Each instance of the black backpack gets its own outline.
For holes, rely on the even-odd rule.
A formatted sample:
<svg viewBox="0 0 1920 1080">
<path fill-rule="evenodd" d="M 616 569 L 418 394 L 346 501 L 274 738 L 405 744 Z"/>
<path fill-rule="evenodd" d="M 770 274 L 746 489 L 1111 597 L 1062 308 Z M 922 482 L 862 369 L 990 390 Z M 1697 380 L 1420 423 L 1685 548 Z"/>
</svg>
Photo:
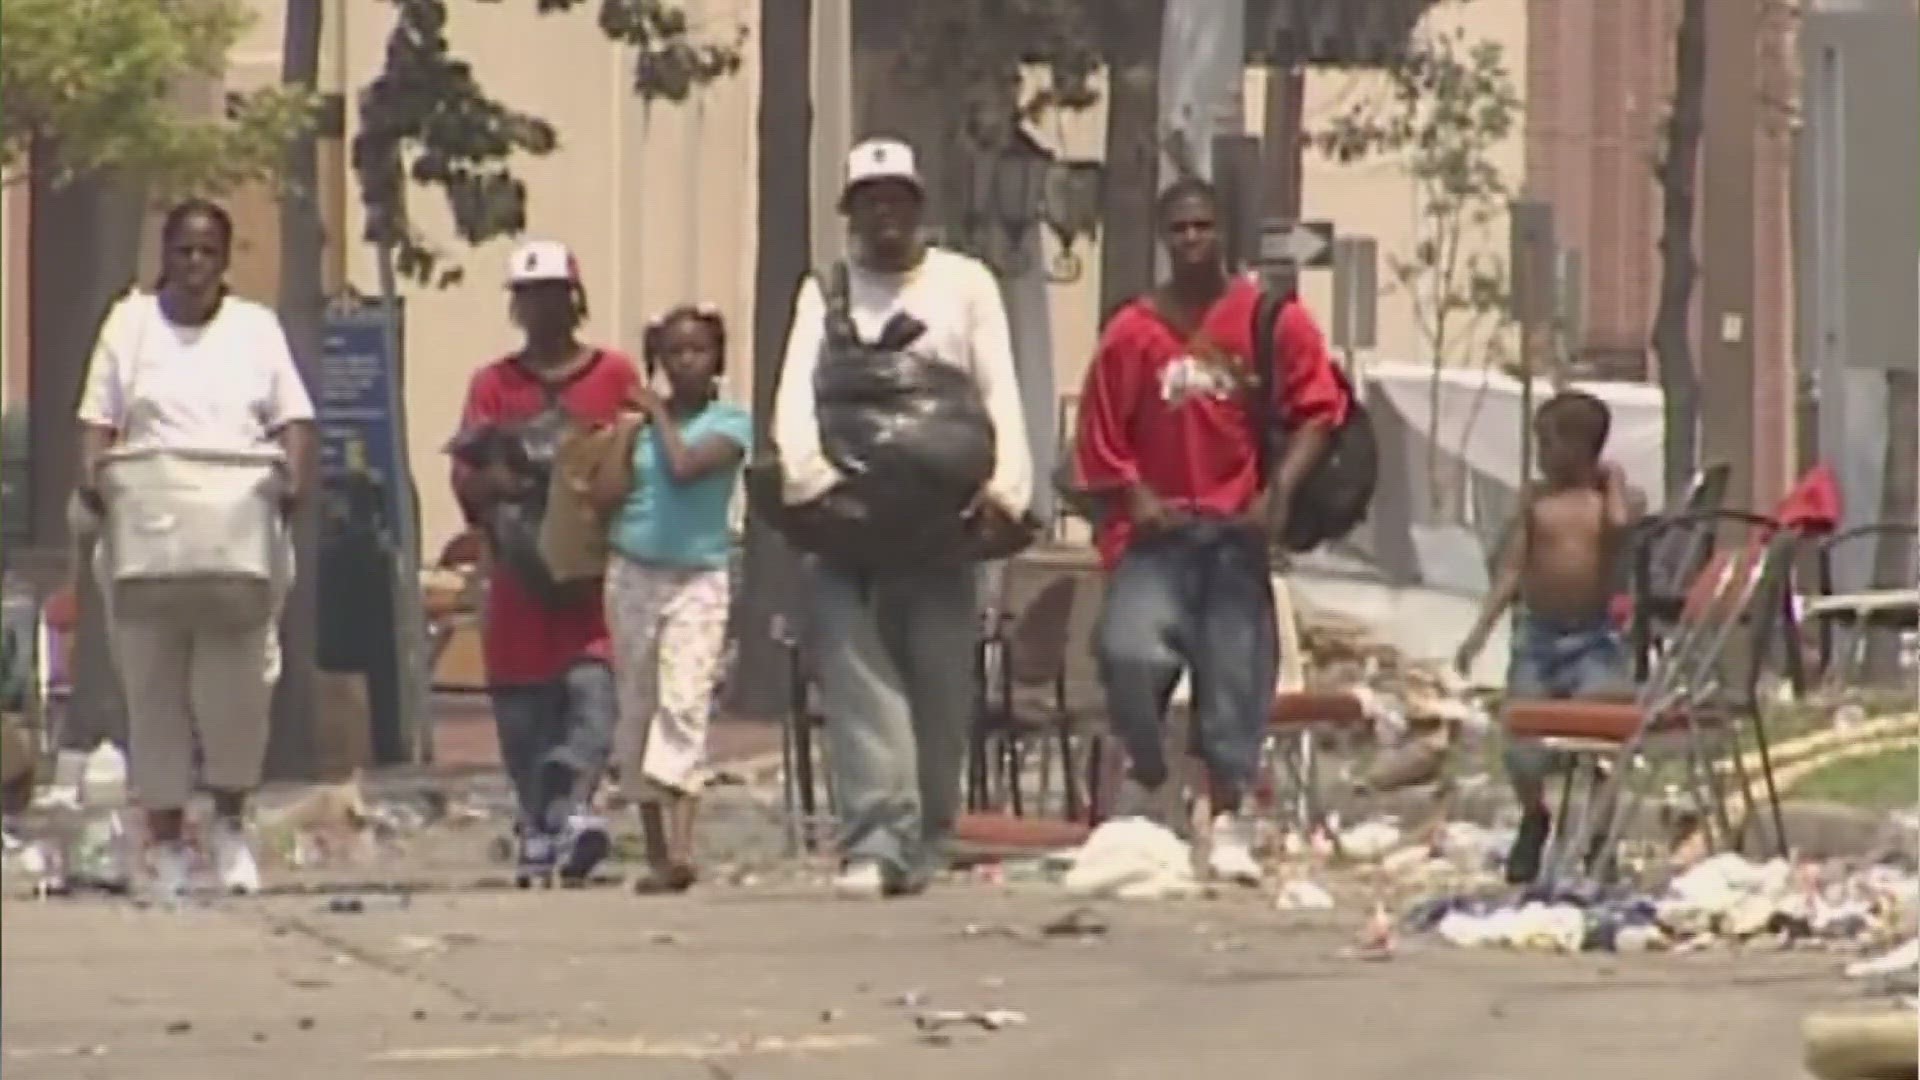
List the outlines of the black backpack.
<svg viewBox="0 0 1920 1080">
<path fill-rule="evenodd" d="M 1329 432 L 1322 456 L 1300 481 L 1292 497 L 1283 533 L 1278 539 L 1288 551 L 1305 552 L 1350 534 L 1365 517 L 1376 485 L 1378 470 L 1378 445 L 1371 419 L 1345 371 L 1335 363 L 1332 368 L 1350 403 L 1344 421 Z M 1254 417 L 1261 476 L 1266 478 L 1283 453 L 1288 433 L 1274 406 L 1275 335 L 1280 314 L 1295 297 L 1263 292 L 1256 304 L 1253 331 L 1253 358 L 1255 385 Z"/>
</svg>

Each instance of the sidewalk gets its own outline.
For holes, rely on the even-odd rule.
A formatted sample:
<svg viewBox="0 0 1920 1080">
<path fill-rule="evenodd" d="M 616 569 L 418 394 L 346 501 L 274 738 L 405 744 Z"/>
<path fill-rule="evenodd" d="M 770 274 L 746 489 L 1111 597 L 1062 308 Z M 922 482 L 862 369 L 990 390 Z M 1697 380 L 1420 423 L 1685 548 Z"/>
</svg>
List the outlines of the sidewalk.
<svg viewBox="0 0 1920 1080">
<path fill-rule="evenodd" d="M 9 903 L 0 938 L 8 1000 L 0 1030 L 0 1068 L 9 1079 L 196 1080 L 203 1077 L 552 1078 L 642 1077 L 825 1080 L 856 1076 L 1161 1078 L 1338 1077 L 1347 1080 L 1798 1076 L 1798 1019 L 1811 1009 L 1849 1000 L 1833 956 L 1818 954 L 1567 957 L 1460 951 L 1417 940 L 1384 964 L 1339 958 L 1355 915 L 1277 915 L 1258 903 L 1143 904 L 1102 909 L 1106 933 L 1075 939 L 1042 938 L 1036 929 L 1071 906 L 1057 894 L 951 886 L 914 900 L 856 906 L 827 899 L 818 888 L 705 888 L 686 898 L 640 899 L 614 891 L 417 895 L 404 909 L 372 897 L 364 914 L 330 914 L 316 897 L 283 897 L 175 913 L 137 911 L 116 902 Z M 963 1024 L 928 1034 L 915 1014 L 942 1009 L 1014 1009 L 1026 1020 L 993 1032 Z"/>
</svg>

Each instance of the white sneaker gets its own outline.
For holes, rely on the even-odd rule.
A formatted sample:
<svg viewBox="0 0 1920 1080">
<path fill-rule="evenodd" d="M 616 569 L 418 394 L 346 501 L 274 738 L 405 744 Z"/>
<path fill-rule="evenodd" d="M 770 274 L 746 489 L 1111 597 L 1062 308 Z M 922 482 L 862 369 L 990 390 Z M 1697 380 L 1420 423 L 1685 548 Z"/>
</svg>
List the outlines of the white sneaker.
<svg viewBox="0 0 1920 1080">
<path fill-rule="evenodd" d="M 836 895 L 844 899 L 879 899 L 885 894 L 886 881 L 883 867 L 878 861 L 862 859 L 849 862 L 834 879 L 833 888 Z"/>
<path fill-rule="evenodd" d="M 253 895 L 261 890 L 260 874 L 243 825 L 230 819 L 215 821 L 210 831 L 210 845 L 217 879 L 222 890 L 231 895 Z"/>
<path fill-rule="evenodd" d="M 1264 873 L 1253 855 L 1253 823 L 1238 815 L 1222 813 L 1213 819 L 1209 837 L 1208 864 L 1211 874 L 1215 879 L 1249 885 L 1258 885 Z"/>
<path fill-rule="evenodd" d="M 188 891 L 191 874 L 191 856 L 186 846 L 178 841 L 162 841 L 151 844 L 145 853 L 146 875 L 144 892 L 148 900 L 158 905 L 169 906 L 178 905 Z"/>
</svg>

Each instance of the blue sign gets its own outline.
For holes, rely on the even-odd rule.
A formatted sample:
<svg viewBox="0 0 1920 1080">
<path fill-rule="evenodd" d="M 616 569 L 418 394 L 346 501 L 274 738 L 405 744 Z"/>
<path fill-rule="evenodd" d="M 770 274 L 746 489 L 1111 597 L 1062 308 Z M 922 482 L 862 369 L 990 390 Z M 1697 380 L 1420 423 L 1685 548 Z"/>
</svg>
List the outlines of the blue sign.
<svg viewBox="0 0 1920 1080">
<path fill-rule="evenodd" d="M 392 353 L 385 312 L 378 308 L 357 306 L 331 308 L 325 318 L 315 391 L 322 485 L 327 494 L 355 503 L 377 492 L 384 528 L 391 530 L 399 523 L 398 494 L 406 478 L 397 412 L 400 403 L 399 358 Z"/>
</svg>

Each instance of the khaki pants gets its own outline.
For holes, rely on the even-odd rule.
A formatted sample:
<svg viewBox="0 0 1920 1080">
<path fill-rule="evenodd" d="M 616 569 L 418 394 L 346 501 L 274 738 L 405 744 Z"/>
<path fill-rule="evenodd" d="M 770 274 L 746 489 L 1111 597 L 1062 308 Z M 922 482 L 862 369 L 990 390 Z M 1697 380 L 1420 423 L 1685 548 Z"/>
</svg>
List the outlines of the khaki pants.
<svg viewBox="0 0 1920 1080">
<path fill-rule="evenodd" d="M 273 618 L 263 625 L 238 630 L 195 628 L 164 622 L 117 618 L 111 604 L 112 588 L 102 546 L 95 546 L 94 570 L 105 603 L 110 652 L 127 704 L 129 735 L 129 784 L 140 806 L 152 810 L 185 808 L 195 788 L 195 751 L 199 757 L 198 786 L 221 792 L 251 792 L 260 781 L 269 734 L 272 694 L 281 672 L 278 614 L 296 570 L 290 538 L 279 553 Z M 78 523 L 97 533 L 98 522 L 84 514 Z M 74 524 L 76 511 L 70 504 L 70 524 Z"/>
<path fill-rule="evenodd" d="M 111 647 L 127 700 L 130 738 L 129 781 L 139 803 L 149 809 L 184 808 L 193 791 L 195 746 L 199 747 L 201 785 L 216 791 L 249 792 L 259 784 L 268 737 L 271 699 L 280 668 L 276 628 L 272 624 L 239 631 L 192 629 L 126 620 L 111 627 Z"/>
</svg>

